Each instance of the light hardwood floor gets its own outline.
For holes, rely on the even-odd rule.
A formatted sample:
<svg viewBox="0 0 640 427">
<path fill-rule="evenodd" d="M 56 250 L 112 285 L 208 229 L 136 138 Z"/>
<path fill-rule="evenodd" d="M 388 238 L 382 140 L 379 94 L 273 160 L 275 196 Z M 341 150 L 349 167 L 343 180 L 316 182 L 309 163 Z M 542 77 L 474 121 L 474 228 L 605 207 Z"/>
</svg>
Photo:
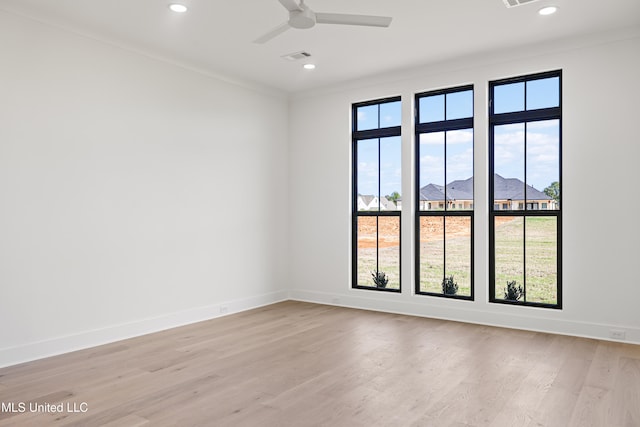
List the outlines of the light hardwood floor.
<svg viewBox="0 0 640 427">
<path fill-rule="evenodd" d="M 397 426 L 580 426 L 617 427 L 640 426 L 640 346 L 474 325 L 289 301 L 230 316 L 0 370 L 0 402 L 26 403 L 26 412 L 0 412 L 0 426 L 344 426 L 348 427 Z M 29 412 L 29 403 L 65 404 L 63 413 Z M 66 412 L 68 403 L 72 409 L 86 412 Z"/>
</svg>

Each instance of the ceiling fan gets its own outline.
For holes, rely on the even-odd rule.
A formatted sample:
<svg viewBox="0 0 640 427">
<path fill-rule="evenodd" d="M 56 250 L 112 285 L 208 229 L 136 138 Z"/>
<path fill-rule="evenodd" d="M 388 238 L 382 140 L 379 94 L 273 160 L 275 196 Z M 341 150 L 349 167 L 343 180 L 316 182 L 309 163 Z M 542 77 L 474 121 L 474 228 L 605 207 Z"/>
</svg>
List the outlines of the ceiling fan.
<svg viewBox="0 0 640 427">
<path fill-rule="evenodd" d="M 392 21 L 391 17 L 374 16 L 366 15 L 359 15 L 328 13 L 316 13 L 305 4 L 303 0 L 298 3 L 296 0 L 278 0 L 289 12 L 289 20 L 255 40 L 254 43 L 262 44 L 277 36 L 290 28 L 303 29 L 307 29 L 313 27 L 316 23 L 325 24 L 357 25 L 361 26 L 384 27 L 388 27 Z"/>
</svg>

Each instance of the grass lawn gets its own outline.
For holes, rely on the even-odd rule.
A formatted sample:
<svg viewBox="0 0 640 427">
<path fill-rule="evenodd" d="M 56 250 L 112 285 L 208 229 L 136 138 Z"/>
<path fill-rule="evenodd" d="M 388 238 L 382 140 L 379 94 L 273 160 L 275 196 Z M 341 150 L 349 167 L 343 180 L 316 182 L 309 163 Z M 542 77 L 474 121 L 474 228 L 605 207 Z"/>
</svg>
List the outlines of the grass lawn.
<svg viewBox="0 0 640 427">
<path fill-rule="evenodd" d="M 420 237 L 420 292 L 442 293 L 442 282 L 444 277 L 453 276 L 454 280 L 458 285 L 458 295 L 471 296 L 471 219 L 466 217 L 453 218 L 449 217 L 444 221 L 442 217 L 421 217 Z M 446 244 L 443 242 L 446 231 Z"/>
<path fill-rule="evenodd" d="M 445 270 L 444 245 L 442 241 L 433 241 L 421 242 L 420 249 L 420 290 L 423 292 L 442 293 L 442 281 L 445 276 L 453 276 L 455 281 L 458 285 L 458 295 L 467 296 L 471 296 L 471 256 L 470 237 L 456 237 L 447 239 L 446 248 L 446 273 Z"/>
<path fill-rule="evenodd" d="M 379 271 L 385 273 L 389 281 L 386 288 L 395 289 L 400 289 L 400 217 L 358 217 L 358 246 L 357 285 L 376 288 L 371 272 Z M 376 263 L 376 254 L 378 257 Z"/>
<path fill-rule="evenodd" d="M 379 271 L 385 273 L 389 281 L 386 287 L 392 289 L 400 289 L 400 283 L 399 246 L 379 248 Z M 376 271 L 376 248 L 358 248 L 358 286 L 376 287 L 371 273 Z"/>
<path fill-rule="evenodd" d="M 557 221 L 556 217 L 530 217 L 525 220 L 521 217 L 514 217 L 509 221 L 501 221 L 495 226 L 496 244 L 495 250 L 496 272 L 495 294 L 497 299 L 503 297 L 507 282 L 515 280 L 517 284 L 525 287 L 525 301 L 553 304 L 557 304 Z M 523 235 L 526 241 L 523 246 Z"/>
<path fill-rule="evenodd" d="M 514 281 L 525 288 L 525 301 L 552 304 L 557 304 L 557 219 L 553 217 L 530 217 L 525 219 L 521 217 L 498 217 L 495 229 L 496 237 L 495 244 L 496 275 L 495 292 L 496 298 L 501 299 L 508 281 Z M 446 226 L 441 217 L 423 217 L 421 221 L 420 266 L 420 288 L 421 292 L 442 293 L 442 279 L 452 275 L 459 288 L 458 295 L 471 296 L 471 257 L 470 218 L 447 219 Z M 400 289 L 400 255 L 398 218 L 386 218 L 380 222 L 379 248 L 376 248 L 375 218 L 362 218 L 359 230 L 357 277 L 357 286 L 375 287 L 371 273 L 378 269 L 389 277 L 387 288 Z M 446 230 L 446 248 L 442 237 Z"/>
</svg>

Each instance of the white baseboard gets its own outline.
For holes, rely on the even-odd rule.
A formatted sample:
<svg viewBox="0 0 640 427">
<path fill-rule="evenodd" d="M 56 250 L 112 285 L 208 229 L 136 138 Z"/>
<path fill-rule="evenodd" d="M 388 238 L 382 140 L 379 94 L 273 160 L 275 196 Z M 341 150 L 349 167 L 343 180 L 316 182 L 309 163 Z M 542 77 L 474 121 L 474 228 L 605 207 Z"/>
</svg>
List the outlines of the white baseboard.
<svg viewBox="0 0 640 427">
<path fill-rule="evenodd" d="M 579 337 L 634 344 L 640 344 L 640 328 L 624 325 L 610 325 L 563 319 L 563 313 L 558 311 L 531 307 L 516 307 L 499 304 L 482 304 L 490 309 L 483 310 L 474 307 L 475 302 L 460 300 L 448 300 L 437 298 L 436 302 L 429 301 L 425 298 L 418 302 L 409 302 L 401 295 L 385 293 L 384 299 L 358 294 L 334 294 L 303 290 L 292 290 L 289 295 L 292 300 L 408 315 L 484 325 Z M 625 340 L 611 338 L 611 331 L 624 331 Z"/>
<path fill-rule="evenodd" d="M 0 368 L 101 345 L 160 331 L 216 318 L 287 300 L 292 300 L 424 317 L 494 326 L 636 344 L 640 344 L 640 329 L 623 325 L 611 325 L 582 322 L 561 319 L 559 313 L 552 311 L 545 316 L 528 315 L 514 312 L 523 307 L 497 306 L 493 311 L 481 310 L 473 307 L 473 303 L 465 301 L 440 301 L 436 304 L 423 300 L 419 302 L 410 302 L 403 300 L 400 295 L 386 294 L 384 300 L 364 295 L 346 295 L 300 290 L 284 291 L 276 292 L 243 299 L 230 301 L 110 327 L 28 344 L 16 347 L 0 349 Z M 624 331 L 626 335 L 625 340 L 617 340 L 610 337 L 611 330 Z M 540 309 L 531 308 L 539 314 Z"/>
<path fill-rule="evenodd" d="M 282 291 L 207 306 L 136 321 L 101 329 L 87 331 L 80 333 L 27 344 L 16 347 L 0 349 L 0 368 L 79 350 L 160 331 L 203 321 L 232 314 L 287 300 L 289 291 Z"/>
</svg>

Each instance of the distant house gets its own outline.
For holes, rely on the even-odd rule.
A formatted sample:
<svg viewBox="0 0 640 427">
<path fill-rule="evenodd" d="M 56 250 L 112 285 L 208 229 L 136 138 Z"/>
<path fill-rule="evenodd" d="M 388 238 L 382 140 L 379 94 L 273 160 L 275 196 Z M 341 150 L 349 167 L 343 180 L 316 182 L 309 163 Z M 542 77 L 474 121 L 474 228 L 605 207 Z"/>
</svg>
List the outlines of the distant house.
<svg viewBox="0 0 640 427">
<path fill-rule="evenodd" d="M 378 197 L 371 195 L 361 195 L 359 194 L 357 198 L 357 210 L 361 211 L 364 210 L 371 210 L 378 209 Z"/>
<path fill-rule="evenodd" d="M 526 196 L 525 193 L 525 184 L 520 180 L 516 178 L 504 178 L 496 173 L 494 176 L 494 189 L 495 195 L 494 210 L 520 210 L 525 209 L 524 204 L 526 198 L 527 209 L 554 210 L 558 209 L 557 202 L 551 197 L 529 185 L 526 186 Z"/>
<path fill-rule="evenodd" d="M 444 210 L 445 206 L 449 209 L 457 209 L 466 210 L 473 209 L 473 177 L 466 180 L 460 180 L 454 181 L 447 185 L 446 190 L 446 201 L 445 198 L 445 187 L 435 184 L 428 184 L 420 189 L 420 210 Z"/>
<path fill-rule="evenodd" d="M 446 200 L 445 196 L 445 187 L 441 185 L 429 184 L 420 189 L 420 210 L 443 210 L 446 204 L 448 210 L 455 209 L 466 210 L 473 209 L 473 177 L 465 180 L 456 180 L 446 185 Z M 494 204 L 494 210 L 524 210 L 525 196 L 525 183 L 516 178 L 505 178 L 495 173 L 494 180 L 495 199 Z M 558 208 L 555 199 L 527 184 L 526 189 L 526 197 L 527 209 L 554 210 Z"/>
<path fill-rule="evenodd" d="M 359 194 L 357 198 L 357 208 L 359 211 L 366 210 L 399 210 L 400 208 L 400 201 L 397 205 L 391 200 L 386 197 L 383 197 L 379 200 L 377 196 L 369 195 L 361 195 Z"/>
</svg>

